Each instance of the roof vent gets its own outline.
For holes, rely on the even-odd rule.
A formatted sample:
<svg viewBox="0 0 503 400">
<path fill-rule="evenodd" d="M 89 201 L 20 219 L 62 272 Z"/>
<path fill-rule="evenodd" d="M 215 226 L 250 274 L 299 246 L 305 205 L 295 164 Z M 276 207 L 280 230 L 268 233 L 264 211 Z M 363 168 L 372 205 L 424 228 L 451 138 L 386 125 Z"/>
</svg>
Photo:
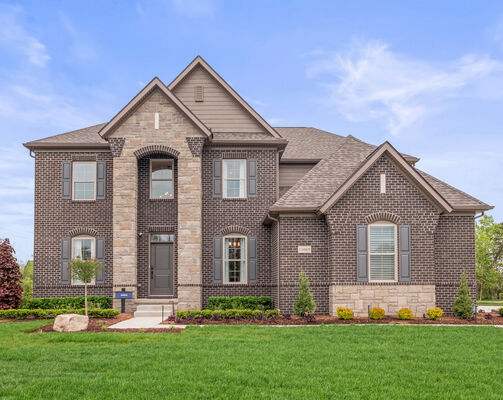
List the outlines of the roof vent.
<svg viewBox="0 0 503 400">
<path fill-rule="evenodd" d="M 195 86 L 194 91 L 194 100 L 197 102 L 203 102 L 204 100 L 204 87 L 201 85 L 197 85 L 199 86 Z"/>
</svg>

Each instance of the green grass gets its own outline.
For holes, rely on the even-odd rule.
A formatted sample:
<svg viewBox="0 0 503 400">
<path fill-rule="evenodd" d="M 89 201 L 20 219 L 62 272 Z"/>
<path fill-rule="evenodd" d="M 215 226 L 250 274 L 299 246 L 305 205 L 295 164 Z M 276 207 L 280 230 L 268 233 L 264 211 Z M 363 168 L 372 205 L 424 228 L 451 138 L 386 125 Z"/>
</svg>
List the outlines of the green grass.
<svg viewBox="0 0 503 400">
<path fill-rule="evenodd" d="M 484 300 L 482 301 L 477 301 L 477 305 L 488 306 L 498 306 L 503 307 L 503 300 Z"/>
<path fill-rule="evenodd" d="M 73 333 L 69 334 L 49 333 L 25 334 L 24 332 L 42 325 L 40 321 L 0 324 L 0 398 L 13 399 L 146 399 L 171 398 L 180 399 L 241 398 L 274 399 L 338 398 L 349 399 L 435 399 L 444 398 L 467 399 L 500 399 L 503 392 L 503 329 L 494 327 L 376 326 L 334 326 L 281 328 L 252 326 L 234 326 L 190 327 L 180 334 Z"/>
</svg>

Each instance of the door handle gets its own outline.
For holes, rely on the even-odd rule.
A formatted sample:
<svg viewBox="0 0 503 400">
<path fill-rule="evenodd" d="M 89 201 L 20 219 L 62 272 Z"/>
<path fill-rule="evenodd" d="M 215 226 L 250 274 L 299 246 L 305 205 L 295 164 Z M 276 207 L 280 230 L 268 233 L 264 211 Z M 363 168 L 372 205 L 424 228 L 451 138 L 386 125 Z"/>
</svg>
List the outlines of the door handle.
<svg viewBox="0 0 503 400">
<path fill-rule="evenodd" d="M 150 267 L 151 273 L 151 279 L 154 279 L 154 270 L 153 266 Z"/>
</svg>

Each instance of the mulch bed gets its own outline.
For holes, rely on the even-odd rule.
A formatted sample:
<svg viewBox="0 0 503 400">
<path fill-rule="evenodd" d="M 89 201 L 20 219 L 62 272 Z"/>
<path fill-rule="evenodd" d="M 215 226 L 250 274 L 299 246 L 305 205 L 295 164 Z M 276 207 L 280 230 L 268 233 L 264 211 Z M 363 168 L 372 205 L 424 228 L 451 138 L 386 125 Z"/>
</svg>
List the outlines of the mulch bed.
<svg viewBox="0 0 503 400">
<path fill-rule="evenodd" d="M 124 313 L 112 318 L 90 318 L 88 328 L 84 332 L 122 332 L 129 333 L 133 332 L 150 333 L 179 333 L 184 329 L 176 328 L 169 329 L 161 328 L 130 329 L 111 329 L 107 327 L 110 326 L 133 317 L 133 313 Z M 55 332 L 52 323 L 50 323 L 27 333 Z"/>
<path fill-rule="evenodd" d="M 366 317 L 356 317 L 352 320 L 342 320 L 334 316 L 319 315 L 315 316 L 315 320 L 311 322 L 306 321 L 303 317 L 293 316 L 286 318 L 282 316 L 272 319 L 262 321 L 261 319 L 253 320 L 248 319 L 244 320 L 229 319 L 216 321 L 208 319 L 190 320 L 181 320 L 172 321 L 166 320 L 162 324 L 207 325 L 241 325 L 245 324 L 262 325 L 299 325 L 342 324 L 380 324 L 399 325 L 422 324 L 428 325 L 441 324 L 464 325 L 503 325 L 503 318 L 497 313 L 478 313 L 476 323 L 473 319 L 467 320 L 460 319 L 452 316 L 443 316 L 439 321 L 434 321 L 427 318 L 415 317 L 410 320 L 399 320 L 397 317 L 385 316 L 383 320 L 370 320 Z"/>
</svg>

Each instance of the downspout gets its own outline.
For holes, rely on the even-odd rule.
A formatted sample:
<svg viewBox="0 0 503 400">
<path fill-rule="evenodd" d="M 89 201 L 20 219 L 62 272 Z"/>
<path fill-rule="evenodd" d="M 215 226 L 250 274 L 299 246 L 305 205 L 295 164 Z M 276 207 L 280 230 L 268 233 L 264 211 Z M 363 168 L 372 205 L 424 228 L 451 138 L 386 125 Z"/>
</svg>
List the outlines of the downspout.
<svg viewBox="0 0 503 400">
<path fill-rule="evenodd" d="M 268 213 L 268 218 L 269 218 L 274 221 L 277 222 L 277 246 L 276 251 L 277 273 L 277 309 L 281 310 L 280 305 L 280 256 L 279 258 L 280 252 L 279 250 L 280 246 L 280 223 L 279 219 L 272 217 L 270 213 Z"/>
<path fill-rule="evenodd" d="M 33 150 L 31 149 L 29 149 L 29 156 L 34 159 L 35 159 L 35 156 L 31 153 L 33 153 Z"/>
<path fill-rule="evenodd" d="M 483 210 L 480 214 L 480 215 L 477 216 L 477 215 L 474 216 L 474 220 L 475 220 L 485 215 L 485 213 Z"/>
</svg>

